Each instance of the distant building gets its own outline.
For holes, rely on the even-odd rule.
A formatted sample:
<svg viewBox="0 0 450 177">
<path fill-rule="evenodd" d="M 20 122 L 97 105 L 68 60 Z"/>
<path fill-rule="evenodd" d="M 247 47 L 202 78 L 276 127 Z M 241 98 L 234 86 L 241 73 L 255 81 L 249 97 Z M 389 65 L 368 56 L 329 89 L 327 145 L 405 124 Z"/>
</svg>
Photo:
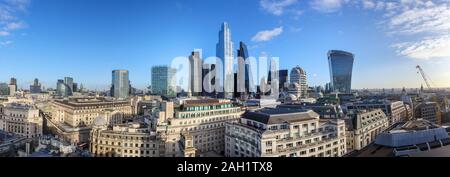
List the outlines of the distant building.
<svg viewBox="0 0 450 177">
<path fill-rule="evenodd" d="M 211 72 L 215 71 L 215 64 L 203 64 L 202 75 L 203 81 L 206 81 L 206 86 L 204 82 L 203 85 L 202 92 L 202 96 L 216 97 L 215 87 L 216 82 L 215 81 L 215 74 Z"/>
<path fill-rule="evenodd" d="M 152 93 L 155 94 L 168 97 L 175 97 L 177 92 L 176 89 L 176 69 L 166 66 L 156 66 L 152 68 L 152 76 L 151 74 L 152 80 Z"/>
<path fill-rule="evenodd" d="M 352 83 L 352 72 L 353 68 L 354 56 L 353 54 L 348 52 L 336 50 L 332 50 L 328 52 L 328 59 L 330 71 L 330 76 L 332 91 L 336 92 L 347 93 L 351 93 Z"/>
<path fill-rule="evenodd" d="M 237 81 L 235 87 L 236 88 L 235 92 L 239 92 L 242 99 L 248 99 L 250 92 L 254 92 L 254 88 L 250 88 L 253 86 L 253 78 L 251 72 L 251 65 L 249 60 L 249 56 L 247 46 L 244 42 L 241 41 L 239 47 L 237 51 L 238 58 L 237 75 Z"/>
<path fill-rule="evenodd" d="M 65 77 L 64 80 L 58 80 L 57 83 L 57 89 L 56 91 L 57 95 L 64 97 L 72 96 L 73 94 L 73 79 L 70 77 Z"/>
<path fill-rule="evenodd" d="M 415 109 L 415 114 L 414 114 L 416 119 L 423 119 L 431 122 L 437 124 L 441 124 L 441 121 L 439 116 L 440 114 L 439 105 L 435 102 L 424 102 L 419 104 L 418 104 Z"/>
<path fill-rule="evenodd" d="M 381 133 L 386 130 L 389 126 L 389 122 L 388 118 L 385 114 L 381 109 L 377 109 L 370 111 L 362 111 L 355 114 L 351 115 L 350 119 L 346 119 L 346 134 L 347 148 L 347 152 L 351 152 L 355 150 L 360 150 L 375 141 L 376 137 Z"/>
<path fill-rule="evenodd" d="M 64 82 L 67 88 L 68 88 L 68 92 L 72 94 L 73 94 L 74 90 L 73 92 L 73 86 L 74 82 L 72 77 L 65 77 L 64 80 Z"/>
<path fill-rule="evenodd" d="M 9 89 L 8 84 L 4 83 L 0 83 L 0 95 L 9 95 Z"/>
<path fill-rule="evenodd" d="M 130 89 L 129 72 L 128 70 L 113 70 L 112 73 L 112 81 L 111 92 L 111 96 L 117 99 L 126 99 L 129 97 L 130 93 Z"/>
<path fill-rule="evenodd" d="M 225 155 L 228 157 L 339 157 L 346 154 L 345 125 L 344 120 L 334 119 L 320 119 L 318 114 L 310 110 L 286 109 L 279 109 L 268 108 L 255 111 L 250 111 L 245 113 L 239 122 L 226 122 L 225 145 Z"/>
<path fill-rule="evenodd" d="M 301 93 L 297 96 L 301 96 L 298 98 L 306 98 L 308 97 L 308 93 L 307 76 L 306 72 L 301 67 L 297 66 L 291 70 L 290 77 L 290 83 L 293 84 L 298 84 L 300 87 L 300 89 Z"/>
<path fill-rule="evenodd" d="M 30 85 L 30 93 L 34 94 L 39 93 L 43 92 L 42 91 L 41 84 L 40 84 L 38 79 L 36 78 L 33 83 L 34 84 Z"/>
<path fill-rule="evenodd" d="M 360 101 L 349 103 L 343 105 L 343 109 L 348 112 L 356 112 L 359 110 L 363 110 L 382 109 L 388 117 L 389 121 L 389 124 L 392 125 L 399 122 L 408 120 L 409 111 L 402 101 L 398 101 L 378 100 L 362 100 L 364 101 Z"/>
<path fill-rule="evenodd" d="M 17 135 L 29 138 L 33 138 L 42 136 L 43 124 L 43 118 L 39 113 L 39 109 L 29 104 L 17 103 L 4 103 L 4 107 L 0 105 L 0 130 L 7 132 L 13 133 Z"/>
<path fill-rule="evenodd" d="M 234 48 L 232 40 L 231 31 L 229 27 L 228 23 L 224 22 L 221 26 L 221 29 L 219 33 L 219 40 L 216 46 L 216 55 L 218 59 L 222 61 L 222 68 L 218 68 L 216 77 L 216 81 L 218 88 L 222 88 L 223 92 L 224 98 L 229 98 L 230 100 L 233 96 L 233 81 L 234 73 L 233 69 L 234 65 Z"/>
<path fill-rule="evenodd" d="M 200 96 L 202 91 L 203 82 L 202 75 L 202 69 L 203 65 L 202 58 L 201 54 L 202 55 L 200 50 L 197 50 L 192 52 L 192 53 L 189 57 L 190 68 L 189 71 L 190 71 L 189 78 L 189 91 L 192 96 Z"/>
</svg>

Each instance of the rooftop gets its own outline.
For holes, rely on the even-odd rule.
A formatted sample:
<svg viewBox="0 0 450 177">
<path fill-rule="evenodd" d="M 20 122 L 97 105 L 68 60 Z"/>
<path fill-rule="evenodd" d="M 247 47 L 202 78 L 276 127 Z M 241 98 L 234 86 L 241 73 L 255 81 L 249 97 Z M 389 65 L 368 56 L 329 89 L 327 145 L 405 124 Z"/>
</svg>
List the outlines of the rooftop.
<svg viewBox="0 0 450 177">
<path fill-rule="evenodd" d="M 266 124 L 276 124 L 288 122 L 290 123 L 303 121 L 308 120 L 319 119 L 319 115 L 313 111 L 311 110 L 292 109 L 286 108 L 276 108 L 278 109 L 270 108 L 266 108 L 258 110 L 245 112 L 243 116 L 244 118 L 260 122 Z"/>
</svg>

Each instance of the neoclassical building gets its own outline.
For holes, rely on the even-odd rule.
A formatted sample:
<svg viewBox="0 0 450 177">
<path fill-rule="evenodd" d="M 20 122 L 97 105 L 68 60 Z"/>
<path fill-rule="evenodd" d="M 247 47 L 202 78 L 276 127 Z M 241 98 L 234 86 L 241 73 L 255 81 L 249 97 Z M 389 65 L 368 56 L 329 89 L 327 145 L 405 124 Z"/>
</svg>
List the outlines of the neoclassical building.
<svg viewBox="0 0 450 177">
<path fill-rule="evenodd" d="M 230 122 L 226 123 L 225 143 L 225 155 L 228 157 L 339 157 L 346 154 L 345 131 L 345 121 L 337 119 L 320 119 L 318 114 L 311 110 L 306 110 L 283 108 L 267 108 L 259 110 L 246 112 L 238 122 Z"/>
<path fill-rule="evenodd" d="M 375 141 L 376 137 L 381 133 L 386 130 L 389 126 L 389 120 L 385 113 L 380 109 L 375 109 L 369 111 L 365 110 L 357 113 L 352 116 L 351 119 L 346 120 L 346 131 L 347 151 L 350 152 L 356 150 L 360 150 Z"/>
<path fill-rule="evenodd" d="M 180 105 L 175 106 L 170 103 L 161 104 L 161 108 L 156 114 L 152 116 L 152 123 L 153 127 L 162 137 L 166 143 L 166 152 L 165 156 L 172 157 L 184 156 L 186 151 L 183 146 L 179 146 L 183 140 L 189 140 L 195 150 L 196 157 L 211 153 L 223 155 L 225 147 L 225 122 L 236 121 L 239 119 L 243 112 L 240 107 L 234 106 L 229 100 L 207 99 L 199 99 L 197 100 L 186 100 Z"/>
<path fill-rule="evenodd" d="M 77 143 L 88 142 L 89 140 L 89 133 L 94 120 L 100 116 L 105 116 L 112 125 L 116 124 L 120 124 L 126 119 L 131 117 L 132 111 L 131 105 L 129 101 L 124 101 L 110 100 L 100 97 L 83 97 L 81 98 L 73 98 L 58 100 L 53 100 L 51 103 L 51 116 L 48 122 L 50 127 L 53 127 L 58 135 L 71 142 Z"/>
<path fill-rule="evenodd" d="M 5 103 L 2 105 L 0 105 L 0 129 L 6 132 L 13 133 L 17 135 L 29 138 L 34 138 L 42 136 L 43 122 L 43 117 L 39 114 L 39 110 L 34 105 L 21 103 Z"/>
<path fill-rule="evenodd" d="M 90 149 L 91 153 L 98 157 L 160 157 L 164 152 L 164 142 L 160 141 L 159 136 L 155 132 L 151 132 L 149 125 L 145 123 L 141 118 L 131 123 L 119 124 L 111 126 L 105 116 L 100 116 L 94 120 L 91 133 Z"/>
</svg>

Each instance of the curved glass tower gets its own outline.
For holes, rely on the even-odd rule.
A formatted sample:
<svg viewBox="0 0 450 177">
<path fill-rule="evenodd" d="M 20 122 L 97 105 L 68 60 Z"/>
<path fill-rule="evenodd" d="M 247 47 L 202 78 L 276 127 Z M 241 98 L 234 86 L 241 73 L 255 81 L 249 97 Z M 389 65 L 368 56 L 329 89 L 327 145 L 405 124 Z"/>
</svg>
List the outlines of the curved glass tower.
<svg viewBox="0 0 450 177">
<path fill-rule="evenodd" d="M 352 53 L 344 51 L 334 50 L 332 50 L 328 52 L 328 59 L 330 71 L 331 86 L 333 91 L 343 93 L 351 93 L 351 88 L 352 72 L 354 60 L 354 56 Z"/>
</svg>

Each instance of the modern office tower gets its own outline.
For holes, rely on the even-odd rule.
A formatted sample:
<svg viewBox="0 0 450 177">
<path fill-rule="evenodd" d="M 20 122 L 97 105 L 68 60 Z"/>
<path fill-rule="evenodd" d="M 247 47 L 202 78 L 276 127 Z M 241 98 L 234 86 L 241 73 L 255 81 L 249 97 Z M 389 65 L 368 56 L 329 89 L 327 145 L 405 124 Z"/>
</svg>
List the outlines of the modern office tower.
<svg viewBox="0 0 450 177">
<path fill-rule="evenodd" d="M 349 93 L 351 93 L 352 78 L 352 74 L 354 59 L 354 55 L 351 53 L 343 51 L 336 50 L 332 50 L 328 52 L 328 59 L 330 71 L 331 86 L 332 86 L 334 92 Z"/>
<path fill-rule="evenodd" d="M 246 98 L 248 97 L 250 92 L 256 92 L 251 88 L 253 85 L 253 80 L 251 72 L 251 66 L 249 60 L 248 62 L 249 56 L 246 44 L 241 41 L 240 44 L 238 51 L 237 49 L 238 61 L 238 66 L 237 71 L 238 75 L 238 83 L 237 81 L 238 86 L 235 88 L 238 88 L 238 92 L 242 92 L 244 94 L 241 94 L 241 98 Z"/>
<path fill-rule="evenodd" d="M 287 83 L 288 85 L 288 70 L 278 70 L 279 92 L 280 90 L 280 92 L 285 90 L 288 86 Z M 271 70 L 270 72 L 269 70 L 268 79 L 268 84 L 271 84 L 272 74 Z"/>
<path fill-rule="evenodd" d="M 0 95 L 9 95 L 9 89 L 8 84 L 4 83 L 0 83 Z"/>
<path fill-rule="evenodd" d="M 43 117 L 39 113 L 39 109 L 34 106 L 28 104 L 16 103 L 5 103 L 3 108 L 0 109 L 0 115 L 0 130 L 7 132 L 16 134 L 23 137 L 32 138 L 38 137 L 42 135 L 43 121 Z"/>
<path fill-rule="evenodd" d="M 152 117 L 153 127 L 162 137 L 165 137 L 166 157 L 179 157 L 185 156 L 187 150 L 185 146 L 181 146 L 183 140 L 192 139 L 193 145 L 189 150 L 194 152 L 200 156 L 212 156 L 208 154 L 222 155 L 224 154 L 225 142 L 225 122 L 234 121 L 238 120 L 242 113 L 241 107 L 233 105 L 230 100 L 206 99 L 200 99 L 198 100 L 185 100 L 180 106 L 175 108 L 172 102 L 163 102 L 161 108 L 157 110 Z"/>
<path fill-rule="evenodd" d="M 129 72 L 128 70 L 113 70 L 112 73 L 112 77 L 111 96 L 117 99 L 127 99 L 129 96 L 130 89 Z"/>
<path fill-rule="evenodd" d="M 73 90 L 72 91 L 74 92 L 78 92 L 78 84 L 74 82 L 73 85 Z"/>
<path fill-rule="evenodd" d="M 65 97 L 66 96 L 71 96 L 69 95 L 68 94 L 68 88 L 64 82 L 64 80 L 61 80 L 61 79 L 57 81 L 56 92 L 57 95 Z"/>
<path fill-rule="evenodd" d="M 203 82 L 202 75 L 202 68 L 203 64 L 201 56 L 201 51 L 199 50 L 195 50 L 197 51 L 193 51 L 191 55 L 189 57 L 190 68 L 189 81 L 189 91 L 192 95 L 193 96 L 199 96 L 201 95 Z"/>
<path fill-rule="evenodd" d="M 300 87 L 300 91 L 301 91 L 299 99 L 300 98 L 306 98 L 308 97 L 308 93 L 307 76 L 305 70 L 298 66 L 296 66 L 291 70 L 290 77 L 290 83 L 293 84 L 298 84 Z"/>
<path fill-rule="evenodd" d="M 440 109 L 438 103 L 434 102 L 425 102 L 418 104 L 415 108 L 415 113 L 414 115 L 416 119 L 423 119 L 436 124 L 440 124 L 441 122 L 441 118 L 439 114 L 440 114 Z"/>
<path fill-rule="evenodd" d="M 17 79 L 15 78 L 11 78 L 10 80 L 10 84 L 8 85 L 17 85 Z"/>
<path fill-rule="evenodd" d="M 350 115 L 350 119 L 346 119 L 346 132 L 347 152 L 351 152 L 355 150 L 360 150 L 374 142 L 377 136 L 381 133 L 385 131 L 389 126 L 389 120 L 385 113 L 380 109 L 376 109 L 372 110 L 362 110 Z"/>
<path fill-rule="evenodd" d="M 132 111 L 130 102 L 125 100 L 111 100 L 100 97 L 84 97 L 80 98 L 56 99 L 50 103 L 52 108 L 51 113 L 51 117 L 46 124 L 58 130 L 54 133 L 65 140 L 72 143 L 84 143 L 89 141 L 90 133 L 94 120 L 100 116 L 105 116 L 108 121 L 108 125 L 113 125 L 122 123 L 127 118 L 131 117 Z"/>
<path fill-rule="evenodd" d="M 152 93 L 167 97 L 175 97 L 177 93 L 176 88 L 176 69 L 166 66 L 156 66 L 154 67 L 153 67 L 151 72 L 152 74 L 151 79 L 152 77 Z"/>
<path fill-rule="evenodd" d="M 10 81 L 9 86 L 8 84 L 9 94 L 10 96 L 14 96 L 17 91 L 17 79 L 15 78 L 11 78 Z"/>
<path fill-rule="evenodd" d="M 224 22 L 221 27 L 219 34 L 219 41 L 216 46 L 216 55 L 221 62 L 223 66 L 216 71 L 218 71 L 216 79 L 218 79 L 217 83 L 218 83 L 219 88 L 223 88 L 223 93 L 225 98 L 232 98 L 233 94 L 233 79 L 234 73 L 233 68 L 234 64 L 234 60 L 233 43 L 231 39 L 231 32 L 228 23 Z"/>
<path fill-rule="evenodd" d="M 211 72 L 214 71 L 215 71 L 215 64 L 203 64 L 202 75 L 203 80 L 202 95 L 203 96 L 215 97 L 216 96 L 216 92 L 214 90 L 216 82 L 215 78 L 216 78 L 214 73 Z"/>
<path fill-rule="evenodd" d="M 242 116 L 238 122 L 227 122 L 225 130 L 225 156 L 230 157 L 339 157 L 346 154 L 345 125 L 345 121 L 340 119 L 328 119 L 320 120 L 319 115 L 311 110 L 292 109 L 280 108 L 265 108 L 254 111 L 248 111 Z"/>
<path fill-rule="evenodd" d="M 34 94 L 36 93 L 40 93 L 42 91 L 41 86 L 41 84 L 40 84 L 38 79 L 36 78 L 33 83 L 33 85 L 30 85 L 30 93 Z"/>
<path fill-rule="evenodd" d="M 68 92 L 69 92 L 71 96 L 74 91 L 73 90 L 73 82 L 74 84 L 73 79 L 72 77 L 65 77 L 64 80 L 64 82 L 68 88 Z"/>
<path fill-rule="evenodd" d="M 149 125 L 140 119 L 137 119 L 131 123 L 121 124 L 111 126 L 103 115 L 94 120 L 90 137 L 90 152 L 96 157 L 159 157 L 164 156 L 164 150 L 164 142 L 160 141 L 160 137 L 154 132 L 150 131 Z"/>
</svg>

